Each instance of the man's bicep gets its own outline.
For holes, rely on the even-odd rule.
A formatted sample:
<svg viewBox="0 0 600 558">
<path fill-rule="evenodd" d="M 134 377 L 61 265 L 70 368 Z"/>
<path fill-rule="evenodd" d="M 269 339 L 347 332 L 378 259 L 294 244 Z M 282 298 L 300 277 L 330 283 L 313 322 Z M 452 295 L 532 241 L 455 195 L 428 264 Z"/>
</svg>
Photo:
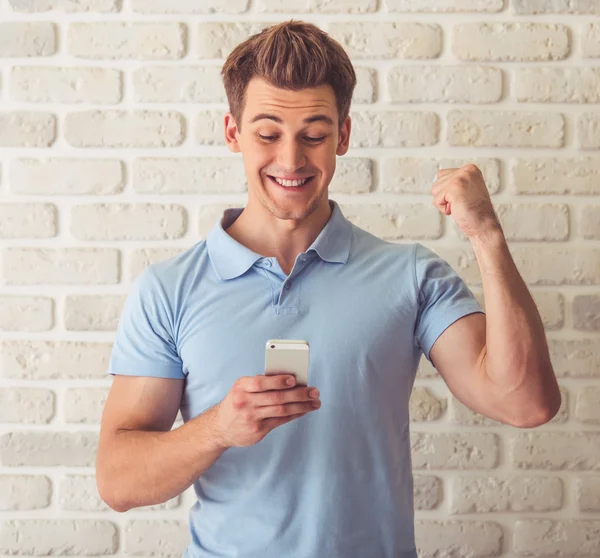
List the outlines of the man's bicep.
<svg viewBox="0 0 600 558">
<path fill-rule="evenodd" d="M 430 355 L 433 364 L 455 398 L 475 412 L 501 422 L 505 422 L 504 416 L 497 392 L 485 372 L 484 363 L 486 352 L 486 316 L 482 313 L 471 313 L 459 319 L 450 325 L 437 339 L 431 348 Z"/>
<path fill-rule="evenodd" d="M 173 425 L 180 407 L 185 380 L 144 376 L 133 376 L 116 374 L 104 406 L 101 429 L 113 432 L 120 430 L 169 431 Z"/>
</svg>

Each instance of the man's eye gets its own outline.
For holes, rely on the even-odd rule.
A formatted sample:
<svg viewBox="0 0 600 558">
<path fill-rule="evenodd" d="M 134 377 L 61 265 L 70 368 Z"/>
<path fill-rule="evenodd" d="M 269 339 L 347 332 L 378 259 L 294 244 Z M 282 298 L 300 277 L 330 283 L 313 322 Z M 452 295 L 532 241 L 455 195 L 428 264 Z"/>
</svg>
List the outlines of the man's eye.
<svg viewBox="0 0 600 558">
<path fill-rule="evenodd" d="M 321 136 L 323 137 L 305 137 L 306 140 L 310 142 L 319 142 L 324 140 L 326 136 Z"/>
<path fill-rule="evenodd" d="M 275 136 L 264 136 L 259 134 L 260 139 L 264 140 L 265 141 L 272 141 L 274 140 L 278 138 Z"/>
</svg>

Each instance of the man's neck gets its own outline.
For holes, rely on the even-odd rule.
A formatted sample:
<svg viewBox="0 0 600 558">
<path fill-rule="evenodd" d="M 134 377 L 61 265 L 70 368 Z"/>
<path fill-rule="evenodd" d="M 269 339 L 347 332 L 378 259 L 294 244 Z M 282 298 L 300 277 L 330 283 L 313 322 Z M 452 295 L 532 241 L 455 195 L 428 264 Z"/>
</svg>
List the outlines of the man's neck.
<svg viewBox="0 0 600 558">
<path fill-rule="evenodd" d="M 236 220 L 226 229 L 227 233 L 238 242 L 253 251 L 265 257 L 276 257 L 284 273 L 289 274 L 298 255 L 308 249 L 319 235 L 329 220 L 332 214 L 332 209 L 327 198 L 314 212 L 301 222 L 297 221 L 279 219 L 267 211 L 262 205 L 256 208 L 250 203 Z"/>
</svg>

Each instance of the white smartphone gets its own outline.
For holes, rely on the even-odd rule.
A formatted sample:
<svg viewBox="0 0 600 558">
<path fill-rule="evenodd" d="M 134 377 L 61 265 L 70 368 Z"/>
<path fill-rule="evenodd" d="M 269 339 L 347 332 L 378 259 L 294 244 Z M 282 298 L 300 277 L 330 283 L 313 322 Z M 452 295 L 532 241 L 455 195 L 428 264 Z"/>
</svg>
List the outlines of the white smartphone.
<svg viewBox="0 0 600 558">
<path fill-rule="evenodd" d="M 309 350 L 309 345 L 308 341 L 302 340 L 280 339 L 271 339 L 267 341 L 265 351 L 265 375 L 290 374 L 296 376 L 296 386 L 308 386 Z"/>
</svg>

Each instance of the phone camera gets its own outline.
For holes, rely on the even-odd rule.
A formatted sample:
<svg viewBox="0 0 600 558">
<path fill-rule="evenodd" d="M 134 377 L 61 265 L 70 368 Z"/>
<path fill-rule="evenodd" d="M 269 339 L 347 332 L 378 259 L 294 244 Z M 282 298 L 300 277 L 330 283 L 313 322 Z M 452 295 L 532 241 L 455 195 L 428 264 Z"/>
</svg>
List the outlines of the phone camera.
<svg viewBox="0 0 600 558">
<path fill-rule="evenodd" d="M 271 348 L 275 348 L 275 345 L 271 345 Z"/>
</svg>

